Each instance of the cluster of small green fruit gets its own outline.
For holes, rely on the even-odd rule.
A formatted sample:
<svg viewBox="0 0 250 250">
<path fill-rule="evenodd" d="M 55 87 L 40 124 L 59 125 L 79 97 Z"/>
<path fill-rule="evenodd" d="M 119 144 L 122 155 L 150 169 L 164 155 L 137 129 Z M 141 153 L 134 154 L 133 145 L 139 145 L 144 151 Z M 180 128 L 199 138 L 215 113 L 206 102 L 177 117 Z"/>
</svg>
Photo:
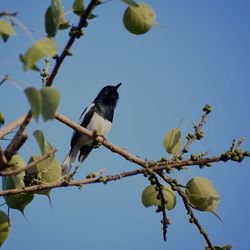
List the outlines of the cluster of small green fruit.
<svg viewBox="0 0 250 250">
<path fill-rule="evenodd" d="M 250 157 L 250 152 L 248 151 L 244 152 L 241 150 L 235 150 L 233 151 L 228 151 L 225 153 L 221 155 L 222 160 L 224 161 L 231 160 L 235 161 L 240 162 L 244 159 L 245 155 L 246 157 Z"/>
</svg>

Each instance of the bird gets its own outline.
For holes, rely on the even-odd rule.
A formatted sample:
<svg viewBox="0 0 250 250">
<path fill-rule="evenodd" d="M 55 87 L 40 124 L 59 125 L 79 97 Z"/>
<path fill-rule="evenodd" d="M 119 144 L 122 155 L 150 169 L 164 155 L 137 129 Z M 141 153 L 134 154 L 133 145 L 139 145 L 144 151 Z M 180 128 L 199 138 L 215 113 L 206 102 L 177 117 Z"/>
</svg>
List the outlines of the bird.
<svg viewBox="0 0 250 250">
<path fill-rule="evenodd" d="M 118 89 L 122 83 L 120 83 L 114 86 L 110 85 L 103 87 L 94 100 L 90 105 L 85 108 L 81 115 L 79 119 L 78 124 L 92 131 L 96 131 L 105 138 L 108 134 L 112 126 L 113 119 L 114 113 L 119 97 Z M 79 153 L 78 160 L 82 164 L 95 146 L 95 141 L 89 137 L 81 134 L 75 130 L 72 135 L 70 144 L 71 148 L 62 165 L 62 174 L 65 175 L 69 174 L 71 167 L 77 156 Z"/>
</svg>

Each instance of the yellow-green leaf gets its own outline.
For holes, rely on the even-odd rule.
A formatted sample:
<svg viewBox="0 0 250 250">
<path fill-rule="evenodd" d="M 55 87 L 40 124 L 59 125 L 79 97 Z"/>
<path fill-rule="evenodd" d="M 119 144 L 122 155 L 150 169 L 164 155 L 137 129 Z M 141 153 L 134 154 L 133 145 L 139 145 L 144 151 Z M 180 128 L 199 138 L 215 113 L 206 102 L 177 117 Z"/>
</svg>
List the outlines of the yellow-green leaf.
<svg viewBox="0 0 250 250">
<path fill-rule="evenodd" d="M 31 168 L 27 170 L 26 175 L 30 176 L 29 181 L 30 182 L 25 184 L 30 185 L 42 183 L 52 183 L 60 180 L 61 178 L 61 170 L 62 170 L 60 161 L 54 157 L 55 158 L 51 161 L 50 159 L 47 159 L 37 164 Z M 35 193 L 42 194 L 49 196 L 50 189 L 45 189 L 47 190 L 38 191 Z M 41 157 L 40 155 L 35 155 L 30 158 L 29 163 L 30 163 Z"/>
<path fill-rule="evenodd" d="M 40 72 L 40 69 L 35 65 L 34 65 L 30 68 L 33 70 L 37 72 Z M 19 56 L 20 61 L 24 64 L 25 64 L 24 57 L 21 53 Z"/>
<path fill-rule="evenodd" d="M 75 0 L 72 6 L 72 9 L 75 14 L 79 16 L 83 16 L 82 15 L 84 11 L 84 5 L 83 0 Z"/>
<path fill-rule="evenodd" d="M 130 32 L 134 34 L 139 35 L 143 34 L 149 31 L 155 22 L 155 12 L 153 8 L 147 4 L 144 3 L 134 4 L 130 1 L 126 1 L 127 3 L 130 2 L 129 6 L 128 7 L 125 11 L 123 17 L 123 22 L 126 29 Z"/>
<path fill-rule="evenodd" d="M 23 60 L 23 67 L 24 71 L 26 71 L 32 67 L 42 58 L 46 56 L 55 56 L 57 53 L 57 46 L 54 39 L 50 38 L 46 38 L 38 41 L 30 48 L 28 50 L 22 58 Z"/>
<path fill-rule="evenodd" d="M 170 155 L 174 155 L 174 154 L 178 153 L 182 146 L 182 137 L 181 132 L 179 128 L 174 128 L 168 132 L 165 137 L 163 143 L 165 149 Z"/>
<path fill-rule="evenodd" d="M 29 87 L 25 89 L 25 93 L 30 104 L 33 116 L 37 119 L 41 112 L 42 106 L 42 98 L 39 90 L 33 87 Z"/>
<path fill-rule="evenodd" d="M 50 87 L 45 87 L 41 89 L 41 93 L 43 101 L 42 102 L 42 114 L 44 121 L 46 121 L 50 119 L 53 119 L 58 106 L 60 101 L 60 93 L 57 89 Z"/>
<path fill-rule="evenodd" d="M 10 35 L 11 36 L 16 35 L 15 30 L 13 29 L 11 24 L 7 22 L 3 21 L 5 20 L 0 20 L 0 35 L 5 43 L 8 39 Z"/>
<path fill-rule="evenodd" d="M 33 200 L 34 194 L 30 193 L 21 193 L 19 194 L 4 196 L 5 201 L 9 208 L 16 209 L 22 212 L 23 213 L 26 206 Z M 21 172 L 20 174 L 13 176 L 4 176 L 2 180 L 2 186 L 3 190 L 6 190 L 25 187 L 24 180 L 25 173 Z M 22 158 L 18 155 L 14 155 L 9 162 L 9 165 L 13 165 L 5 171 L 9 171 L 16 170 L 22 168 L 26 166 L 26 164 Z"/>
<path fill-rule="evenodd" d="M 186 187 L 185 192 L 194 208 L 200 211 L 208 211 L 213 213 L 214 215 L 220 199 L 220 195 L 214 187 L 212 183 L 209 179 L 202 177 L 197 176 L 199 177 L 195 177 L 188 181 L 186 185 Z"/>
<path fill-rule="evenodd" d="M 45 139 L 43 132 L 40 130 L 35 130 L 33 133 L 33 135 L 35 138 L 38 144 L 42 155 L 49 153 L 53 148 L 51 144 L 47 141 Z M 53 160 L 54 156 L 54 153 L 49 159 Z"/>
<path fill-rule="evenodd" d="M 0 211 L 0 247 L 1 247 L 7 238 L 11 229 L 10 220 L 7 214 L 2 211 Z"/>
<path fill-rule="evenodd" d="M 68 28 L 71 27 L 71 26 L 68 20 L 65 19 L 64 13 L 64 9 L 65 8 L 61 7 L 60 16 L 60 23 L 58 28 L 59 30 L 63 30 Z"/>
<path fill-rule="evenodd" d="M 161 205 L 161 201 L 158 199 L 157 198 L 158 193 L 159 195 L 159 191 L 156 191 L 156 185 L 148 185 L 144 190 L 141 197 L 143 205 L 146 207 L 149 207 L 155 205 L 155 206 L 159 206 Z M 164 185 L 163 188 L 162 192 L 163 192 L 165 203 L 166 201 L 165 207 L 169 210 L 173 209 L 175 207 L 176 203 L 176 197 L 172 189 L 167 186 Z"/>
</svg>

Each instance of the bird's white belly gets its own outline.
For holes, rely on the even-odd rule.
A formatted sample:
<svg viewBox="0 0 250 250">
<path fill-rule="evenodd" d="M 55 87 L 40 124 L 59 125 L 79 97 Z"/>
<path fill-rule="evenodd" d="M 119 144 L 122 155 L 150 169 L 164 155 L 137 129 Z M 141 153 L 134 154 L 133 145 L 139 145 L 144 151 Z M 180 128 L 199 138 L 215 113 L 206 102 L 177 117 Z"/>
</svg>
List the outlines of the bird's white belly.
<svg viewBox="0 0 250 250">
<path fill-rule="evenodd" d="M 91 119 L 91 120 L 86 128 L 92 131 L 96 130 L 102 135 L 106 137 L 110 130 L 112 126 L 112 124 L 110 121 L 106 120 L 98 114 L 95 111 Z M 82 135 L 79 139 L 77 144 L 81 146 L 84 145 L 92 144 L 93 140 L 91 138 Z"/>
</svg>

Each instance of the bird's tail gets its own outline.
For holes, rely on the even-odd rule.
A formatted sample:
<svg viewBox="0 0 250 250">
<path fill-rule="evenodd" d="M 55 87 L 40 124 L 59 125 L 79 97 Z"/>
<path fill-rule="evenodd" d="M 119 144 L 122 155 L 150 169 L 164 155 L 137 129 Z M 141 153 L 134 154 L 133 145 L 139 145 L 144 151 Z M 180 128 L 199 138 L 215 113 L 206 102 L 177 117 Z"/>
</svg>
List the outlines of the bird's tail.
<svg viewBox="0 0 250 250">
<path fill-rule="evenodd" d="M 70 151 L 62 164 L 62 175 L 65 175 L 69 173 L 71 169 L 72 165 L 72 164 L 75 160 L 79 151 L 79 148 L 75 147 L 72 147 Z"/>
</svg>

